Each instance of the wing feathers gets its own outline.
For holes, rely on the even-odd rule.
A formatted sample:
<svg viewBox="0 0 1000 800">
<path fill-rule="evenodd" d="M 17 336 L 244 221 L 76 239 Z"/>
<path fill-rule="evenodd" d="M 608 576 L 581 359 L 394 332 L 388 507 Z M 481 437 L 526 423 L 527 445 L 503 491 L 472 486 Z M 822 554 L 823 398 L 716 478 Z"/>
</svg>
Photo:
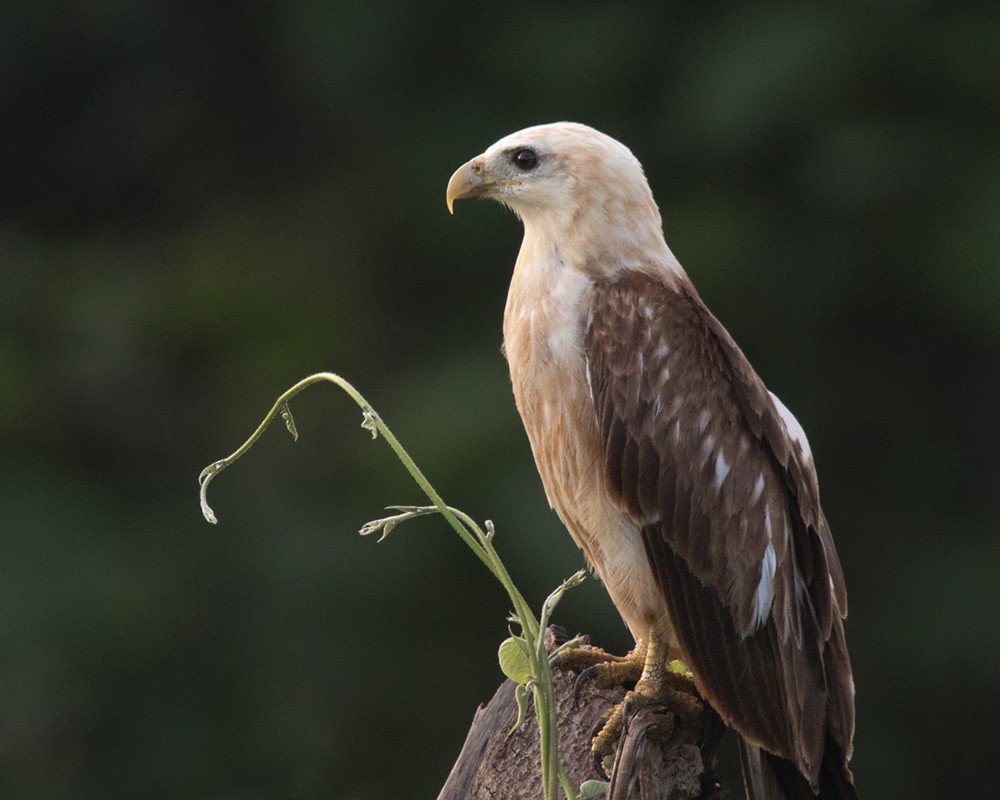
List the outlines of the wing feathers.
<svg viewBox="0 0 1000 800">
<path fill-rule="evenodd" d="M 642 273 L 628 272 L 595 288 L 585 343 L 592 396 L 600 426 L 608 492 L 641 528 L 647 556 L 666 599 L 678 637 L 701 690 L 722 716 L 749 740 L 793 762 L 815 788 L 826 753 L 828 729 L 840 753 L 848 753 L 853 732 L 853 691 L 841 619 L 846 600 L 840 567 L 822 510 L 812 463 L 743 354 L 689 285 L 670 286 Z"/>
</svg>

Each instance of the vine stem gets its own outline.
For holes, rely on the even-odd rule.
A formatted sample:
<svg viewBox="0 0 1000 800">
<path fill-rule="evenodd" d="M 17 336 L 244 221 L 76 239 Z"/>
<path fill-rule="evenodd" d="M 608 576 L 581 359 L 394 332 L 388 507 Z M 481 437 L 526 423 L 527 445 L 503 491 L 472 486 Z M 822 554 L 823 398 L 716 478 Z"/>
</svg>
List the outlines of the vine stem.
<svg viewBox="0 0 1000 800">
<path fill-rule="evenodd" d="M 557 724 L 550 666 L 542 635 L 552 609 L 565 591 L 582 580 L 583 573 L 576 573 L 546 599 L 539 622 L 509 575 L 492 542 L 492 527 L 487 522 L 488 534 L 468 515 L 447 505 L 378 413 L 355 387 L 336 373 L 320 372 L 300 380 L 281 395 L 247 441 L 229 456 L 214 462 L 199 474 L 201 511 L 208 522 L 217 524 L 217 517 L 207 501 L 207 489 L 214 477 L 245 455 L 278 416 L 282 416 L 291 435 L 297 440 L 298 434 L 288 403 L 293 397 L 314 384 L 328 382 L 340 387 L 361 409 L 363 416 L 362 426 L 376 438 L 381 435 L 434 507 L 503 586 L 511 601 L 529 652 L 529 660 L 534 678 L 532 685 L 539 728 L 544 796 L 546 800 L 556 800 L 559 783 L 568 800 L 575 800 L 575 795 L 558 758 Z"/>
</svg>

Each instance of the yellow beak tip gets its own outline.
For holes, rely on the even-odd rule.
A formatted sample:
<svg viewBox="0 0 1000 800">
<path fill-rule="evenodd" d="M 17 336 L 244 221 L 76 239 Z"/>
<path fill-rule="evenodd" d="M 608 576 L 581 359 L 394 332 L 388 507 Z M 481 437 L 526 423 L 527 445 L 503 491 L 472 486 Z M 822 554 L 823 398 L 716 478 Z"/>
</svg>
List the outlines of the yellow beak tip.
<svg viewBox="0 0 1000 800">
<path fill-rule="evenodd" d="M 454 201 L 466 198 L 483 196 L 485 190 L 488 186 L 489 176 L 484 175 L 482 164 L 482 155 L 458 168 L 449 180 L 446 191 L 446 204 L 450 214 L 454 214 Z"/>
</svg>

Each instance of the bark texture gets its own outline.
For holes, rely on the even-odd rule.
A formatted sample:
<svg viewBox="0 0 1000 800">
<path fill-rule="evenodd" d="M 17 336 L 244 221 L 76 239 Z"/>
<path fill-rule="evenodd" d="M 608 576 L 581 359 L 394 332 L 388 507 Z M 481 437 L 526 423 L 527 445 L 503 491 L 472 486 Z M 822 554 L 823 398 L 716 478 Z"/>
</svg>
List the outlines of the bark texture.
<svg viewBox="0 0 1000 800">
<path fill-rule="evenodd" d="M 714 712 L 692 695 L 684 705 L 696 704 L 698 714 L 677 714 L 666 706 L 644 705 L 629 714 L 617 751 L 606 798 L 610 800 L 725 800 L 727 795 L 714 776 L 716 747 L 724 728 Z M 437 800 L 539 800 L 542 795 L 538 731 L 533 708 L 529 709 L 522 727 L 508 736 L 518 717 L 513 682 L 508 679 L 499 687 L 493 698 L 476 712 L 464 746 Z M 576 673 L 556 668 L 553 676 L 559 723 L 559 755 L 575 791 L 587 780 L 609 780 L 596 766 L 591 748 L 592 736 L 601 728 L 606 711 L 623 700 L 630 685 L 601 689 L 592 682 L 583 682 L 575 699 Z"/>
</svg>

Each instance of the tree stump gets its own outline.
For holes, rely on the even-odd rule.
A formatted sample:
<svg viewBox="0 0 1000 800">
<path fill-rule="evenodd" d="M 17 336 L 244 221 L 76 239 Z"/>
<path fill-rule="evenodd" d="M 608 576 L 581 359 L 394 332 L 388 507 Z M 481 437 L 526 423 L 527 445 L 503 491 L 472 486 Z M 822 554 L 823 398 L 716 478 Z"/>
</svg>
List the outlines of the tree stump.
<svg viewBox="0 0 1000 800">
<path fill-rule="evenodd" d="M 641 706 L 628 715 L 609 779 L 598 770 L 591 748 L 592 737 L 603 724 L 604 713 L 623 700 L 631 685 L 602 689 L 587 681 L 576 690 L 577 673 L 556 667 L 553 676 L 559 726 L 559 757 L 575 790 L 586 780 L 609 781 L 606 800 L 724 800 L 728 796 L 715 777 L 715 751 L 724 728 L 718 716 L 694 694 L 691 699 L 700 710 L 693 716 L 675 714 L 666 706 Z M 519 730 L 511 732 L 517 718 L 514 682 L 507 680 L 500 686 L 492 699 L 476 711 L 467 739 L 437 800 L 538 800 L 542 795 L 538 728 L 531 708 Z M 565 633 L 549 628 L 546 641 L 564 640 Z"/>
</svg>

